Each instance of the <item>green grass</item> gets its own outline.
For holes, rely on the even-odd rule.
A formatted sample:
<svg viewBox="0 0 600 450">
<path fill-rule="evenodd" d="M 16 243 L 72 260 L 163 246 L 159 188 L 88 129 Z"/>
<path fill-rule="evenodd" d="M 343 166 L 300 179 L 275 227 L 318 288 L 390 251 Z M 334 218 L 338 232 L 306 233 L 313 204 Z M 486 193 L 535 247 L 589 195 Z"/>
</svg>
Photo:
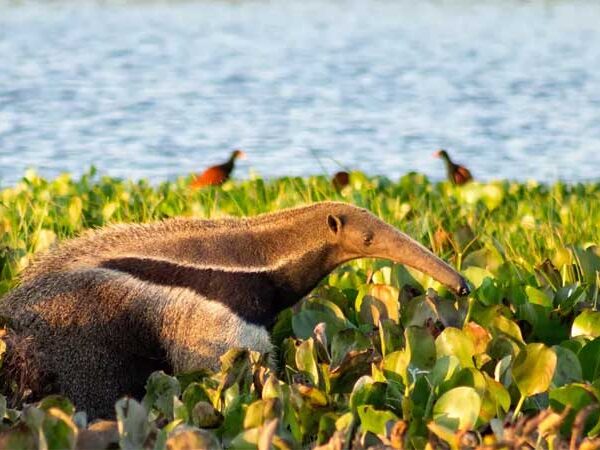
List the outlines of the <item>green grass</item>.
<svg viewBox="0 0 600 450">
<path fill-rule="evenodd" d="M 340 200 L 363 206 L 425 244 L 464 273 L 476 289 L 468 299 L 458 300 L 427 276 L 384 261 L 359 260 L 337 269 L 295 312 L 283 311 L 271 334 L 279 349 L 279 372 L 264 367 L 258 355 L 236 352 L 226 355 L 221 373 L 171 376 L 157 373 L 149 380 L 143 404 L 123 400 L 117 404 L 121 448 L 157 448 L 181 448 L 183 441 L 244 448 L 257 448 L 259 434 L 276 448 L 299 448 L 325 444 L 360 447 L 384 443 L 399 448 L 450 447 L 506 441 L 506 445 L 527 442 L 547 448 L 574 435 L 575 444 L 585 437 L 594 438 L 600 433 L 600 350 L 600 314 L 597 310 L 600 263 L 600 183 L 546 185 L 503 181 L 459 187 L 431 183 L 420 174 L 409 174 L 396 181 L 354 173 L 351 185 L 338 193 L 324 177 L 231 182 L 220 188 L 191 192 L 185 178 L 154 186 L 145 181 L 126 181 L 98 176 L 93 170 L 76 181 L 65 175 L 50 181 L 29 173 L 17 186 L 0 191 L 0 295 L 15 286 L 18 275 L 36 252 L 46 250 L 53 242 L 113 222 L 144 222 L 180 215 L 201 217 L 246 216 L 322 200 Z M 0 409 L 4 417 L 4 438 L 25 444 L 44 436 L 51 448 L 71 448 L 86 423 L 67 400 L 54 398 L 21 411 Z"/>
</svg>

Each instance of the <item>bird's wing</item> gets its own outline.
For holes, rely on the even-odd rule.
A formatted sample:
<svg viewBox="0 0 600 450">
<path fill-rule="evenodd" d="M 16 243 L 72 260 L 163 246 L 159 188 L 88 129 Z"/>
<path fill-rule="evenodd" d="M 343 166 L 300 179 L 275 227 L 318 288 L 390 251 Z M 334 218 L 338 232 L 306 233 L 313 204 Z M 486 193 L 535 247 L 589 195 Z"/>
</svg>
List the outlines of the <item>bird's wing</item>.
<svg viewBox="0 0 600 450">
<path fill-rule="evenodd" d="M 454 174 L 454 180 L 456 184 L 464 184 L 472 180 L 472 176 L 469 170 L 463 166 L 457 166 L 455 171 Z"/>
</svg>

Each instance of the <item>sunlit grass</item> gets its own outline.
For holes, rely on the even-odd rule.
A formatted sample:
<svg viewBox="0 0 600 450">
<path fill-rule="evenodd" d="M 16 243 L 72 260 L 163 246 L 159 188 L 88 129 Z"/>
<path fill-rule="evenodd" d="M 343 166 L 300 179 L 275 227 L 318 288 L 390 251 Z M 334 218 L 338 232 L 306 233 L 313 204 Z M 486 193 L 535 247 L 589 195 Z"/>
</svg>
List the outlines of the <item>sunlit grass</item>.
<svg viewBox="0 0 600 450">
<path fill-rule="evenodd" d="M 432 184 L 422 175 L 408 174 L 396 182 L 380 177 L 368 178 L 359 173 L 353 174 L 352 185 L 340 192 L 336 191 L 325 177 L 285 178 L 269 181 L 260 179 L 229 183 L 221 189 L 211 188 L 199 191 L 189 190 L 187 177 L 153 186 L 144 180 L 134 181 L 100 177 L 92 170 L 77 181 L 65 174 L 54 180 L 45 180 L 30 172 L 21 183 L 0 193 L 0 218 L 2 254 L 1 291 L 5 291 L 33 253 L 46 249 L 54 240 L 73 236 L 85 228 L 98 227 L 114 222 L 146 222 L 179 215 L 207 218 L 229 215 L 240 216 L 254 215 L 301 204 L 325 200 L 340 200 L 363 206 L 455 262 L 470 241 L 492 243 L 502 248 L 509 259 L 531 267 L 547 258 L 558 258 L 567 245 L 600 242 L 600 185 L 596 183 L 569 185 L 558 183 L 551 186 L 508 182 L 504 181 L 455 187 L 447 183 Z M 450 239 L 442 245 L 436 247 L 435 236 L 445 230 Z"/>
</svg>

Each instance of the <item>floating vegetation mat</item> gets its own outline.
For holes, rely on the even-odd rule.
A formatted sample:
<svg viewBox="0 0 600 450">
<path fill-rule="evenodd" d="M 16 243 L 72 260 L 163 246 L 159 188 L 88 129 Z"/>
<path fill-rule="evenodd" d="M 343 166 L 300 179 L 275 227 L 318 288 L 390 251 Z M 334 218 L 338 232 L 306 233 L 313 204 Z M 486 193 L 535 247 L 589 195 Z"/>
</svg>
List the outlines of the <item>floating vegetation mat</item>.
<svg viewBox="0 0 600 450">
<path fill-rule="evenodd" d="M 259 354 L 234 348 L 224 355 L 219 373 L 154 374 L 148 379 L 144 399 L 120 399 L 115 406 L 115 421 L 91 421 L 67 399 L 55 395 L 27 405 L 27 393 L 18 392 L 18 380 L 3 379 L 5 397 L 0 397 L 0 449 L 184 449 L 201 448 L 288 449 L 313 448 L 324 449 L 369 448 L 600 449 L 600 313 L 598 309 L 600 279 L 600 183 L 544 185 L 503 181 L 454 187 L 446 183 L 433 184 L 420 174 L 408 174 L 397 182 L 353 172 L 350 185 L 338 192 L 325 177 L 229 182 L 222 187 L 198 191 L 188 189 L 189 178 L 154 186 L 144 181 L 135 182 L 100 177 L 93 171 L 76 181 L 65 175 L 49 182 L 30 172 L 17 186 L 0 191 L 0 294 L 10 290 L 34 254 L 85 229 L 115 222 L 144 222 L 177 215 L 211 217 L 251 215 L 320 200 L 335 199 L 363 206 L 408 233 L 459 269 L 475 288 L 468 298 L 458 299 L 428 276 L 383 260 L 359 260 L 338 268 L 298 305 L 281 313 L 270 334 L 278 350 L 275 367 Z M 0 339 L 0 354 L 8 359 L 5 341 Z M 11 404 L 17 394 L 25 398 L 25 405 Z"/>
</svg>

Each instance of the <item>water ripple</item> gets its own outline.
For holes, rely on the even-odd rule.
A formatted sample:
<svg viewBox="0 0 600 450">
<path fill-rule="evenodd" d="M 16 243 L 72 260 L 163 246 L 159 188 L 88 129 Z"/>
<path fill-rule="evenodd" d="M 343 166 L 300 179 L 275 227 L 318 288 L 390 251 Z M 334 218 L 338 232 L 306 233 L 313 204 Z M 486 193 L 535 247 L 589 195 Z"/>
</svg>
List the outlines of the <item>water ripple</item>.
<svg viewBox="0 0 600 450">
<path fill-rule="evenodd" d="M 67 170 L 79 174 L 94 164 L 103 172 L 122 177 L 148 177 L 154 181 L 170 179 L 221 160 L 234 147 L 246 148 L 251 158 L 241 164 L 236 176 L 245 177 L 251 168 L 265 176 L 300 175 L 337 170 L 340 165 L 394 178 L 410 170 L 421 170 L 436 180 L 445 176 L 441 162 L 430 157 L 433 150 L 443 145 L 461 161 L 468 163 L 477 178 L 537 179 L 541 181 L 598 179 L 600 160 L 600 6 L 595 2 L 468 2 L 351 1 L 263 2 L 102 3 L 36 3 L 17 6 L 0 0 L 0 185 L 13 184 L 29 166 L 50 177 Z"/>
</svg>

